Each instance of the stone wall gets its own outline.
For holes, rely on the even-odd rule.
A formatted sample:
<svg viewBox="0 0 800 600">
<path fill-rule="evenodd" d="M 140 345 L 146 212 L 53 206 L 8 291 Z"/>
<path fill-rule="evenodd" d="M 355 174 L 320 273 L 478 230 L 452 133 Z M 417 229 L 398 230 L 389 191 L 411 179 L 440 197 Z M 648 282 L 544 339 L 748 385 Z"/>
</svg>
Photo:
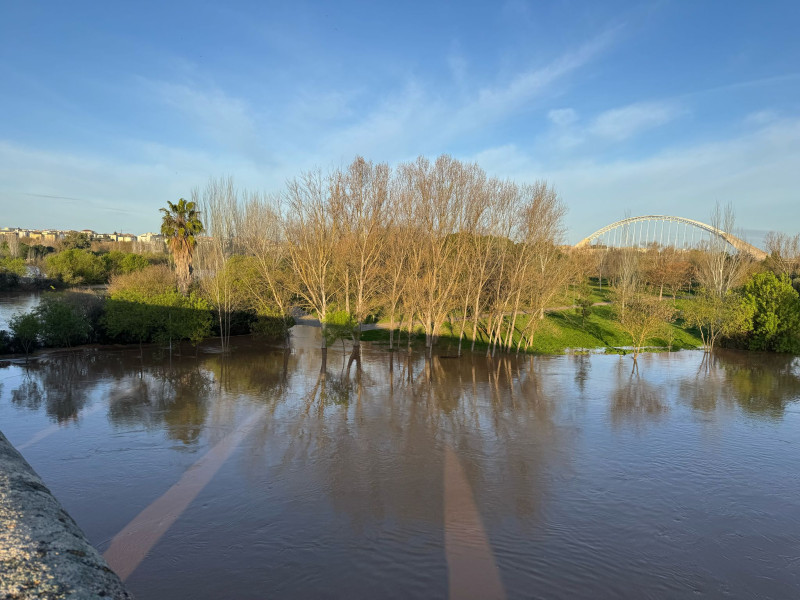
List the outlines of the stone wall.
<svg viewBox="0 0 800 600">
<path fill-rule="evenodd" d="M 118 576 L 111 570 L 74 521 L 64 510 L 32 468 L 0 431 L 0 599 L 26 600 L 31 599 L 133 599 L 132 595 L 125 589 Z"/>
</svg>

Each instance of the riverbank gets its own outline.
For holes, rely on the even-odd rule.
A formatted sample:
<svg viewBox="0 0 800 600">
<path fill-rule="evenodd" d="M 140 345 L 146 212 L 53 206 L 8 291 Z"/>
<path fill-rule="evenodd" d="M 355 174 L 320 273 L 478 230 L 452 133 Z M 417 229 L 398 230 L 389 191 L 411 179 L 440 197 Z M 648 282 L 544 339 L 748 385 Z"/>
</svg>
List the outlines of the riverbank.
<svg viewBox="0 0 800 600">
<path fill-rule="evenodd" d="M 598 303 L 593 306 L 589 314 L 584 317 L 572 308 L 548 311 L 540 324 L 528 353 L 537 354 L 556 355 L 580 351 L 593 350 L 625 354 L 632 343 L 630 336 L 623 331 L 616 317 L 613 307 L 607 303 Z M 704 346 L 702 340 L 695 330 L 686 327 L 681 320 L 665 325 L 663 333 L 647 340 L 647 351 L 694 349 Z M 443 328 L 439 343 L 449 353 L 458 346 L 458 338 L 461 332 L 460 325 L 448 322 Z M 362 340 L 388 344 L 390 327 L 385 323 L 380 323 L 362 334 Z M 512 345 L 515 349 L 520 333 L 527 326 L 529 317 L 525 315 L 519 315 Z M 475 341 L 475 349 L 486 350 L 489 340 L 479 325 Z M 465 328 L 462 349 L 466 350 L 471 347 L 473 336 L 470 323 Z M 396 344 L 402 339 L 406 344 L 407 332 L 395 329 L 394 340 Z"/>
</svg>

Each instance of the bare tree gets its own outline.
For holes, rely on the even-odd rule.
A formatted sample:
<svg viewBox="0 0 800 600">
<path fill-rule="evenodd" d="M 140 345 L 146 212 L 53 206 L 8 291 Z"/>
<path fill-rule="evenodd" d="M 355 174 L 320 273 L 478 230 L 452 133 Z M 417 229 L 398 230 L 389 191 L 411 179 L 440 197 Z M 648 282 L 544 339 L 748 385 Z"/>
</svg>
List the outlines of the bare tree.
<svg viewBox="0 0 800 600">
<path fill-rule="evenodd" d="M 12 258 L 20 258 L 20 242 L 17 233 L 11 233 L 4 236 L 8 246 L 9 256 Z"/>
<path fill-rule="evenodd" d="M 507 180 L 501 184 L 496 209 L 499 213 L 496 234 L 498 239 L 492 256 L 491 277 L 487 285 L 486 310 L 487 357 L 491 355 L 497 346 L 510 299 L 514 293 L 514 289 L 511 285 L 513 275 L 524 262 L 524 247 L 516 245 L 521 239 L 520 213 L 521 215 L 522 194 L 519 186 Z"/>
<path fill-rule="evenodd" d="M 768 260 L 769 267 L 778 275 L 784 274 L 791 278 L 800 274 L 800 234 L 792 236 L 779 232 L 769 232 L 765 238 L 765 242 L 766 250 L 769 255 Z"/>
<path fill-rule="evenodd" d="M 639 267 L 641 255 L 638 250 L 630 248 L 621 248 L 613 251 L 613 290 L 615 299 L 620 308 L 620 316 L 623 316 L 629 299 L 633 297 L 640 285 L 640 272 Z"/>
<path fill-rule="evenodd" d="M 231 177 L 211 179 L 202 191 L 194 190 L 192 196 L 204 215 L 208 237 L 198 245 L 198 262 L 201 287 L 217 312 L 222 351 L 228 350 L 231 332 L 231 321 L 234 311 L 242 307 L 243 296 L 238 291 L 238 278 L 233 267 L 233 258 L 237 253 L 237 235 L 236 226 L 241 220 L 238 215 L 239 206 L 237 194 Z"/>
<path fill-rule="evenodd" d="M 323 331 L 321 346 L 324 352 L 327 348 L 325 319 L 333 299 L 332 288 L 333 265 L 336 237 L 330 206 L 331 187 L 337 183 L 330 177 L 323 177 L 319 171 L 309 171 L 289 182 L 287 196 L 287 215 L 285 226 L 288 254 L 295 276 L 292 290 L 300 300 L 303 308 L 314 313 L 319 320 Z"/>
<path fill-rule="evenodd" d="M 530 306 L 535 312 L 530 315 L 529 321 L 544 318 L 544 309 L 561 288 L 566 286 L 572 279 L 575 262 L 570 260 L 561 249 L 564 233 L 563 219 L 566 213 L 566 208 L 555 190 L 544 181 L 540 181 L 523 188 L 527 200 L 523 206 L 521 220 L 523 224 L 522 235 L 522 244 L 526 251 L 524 268 L 520 270 L 519 291 L 516 296 L 506 344 L 507 351 L 511 350 L 516 319 L 521 308 L 520 301 L 523 293 L 527 291 Z M 519 350 L 524 335 L 520 335 L 517 349 Z M 531 344 L 532 331 L 527 345 Z"/>
<path fill-rule="evenodd" d="M 675 309 L 671 304 L 646 294 L 641 288 L 629 300 L 625 311 L 620 313 L 620 324 L 622 328 L 632 339 L 633 353 L 633 359 L 635 363 L 638 356 L 648 339 L 663 332 L 675 318 Z"/>
<path fill-rule="evenodd" d="M 284 235 L 284 227 L 279 198 L 256 193 L 249 193 L 237 213 L 238 221 L 236 226 L 239 237 L 239 242 L 248 259 L 246 264 L 251 266 L 254 272 L 242 278 L 242 284 L 246 289 L 258 314 L 268 318 L 278 318 L 285 324 L 290 313 L 291 305 L 291 279 L 293 275 L 290 266 L 288 247 Z M 288 335 L 288 329 L 284 329 L 284 335 Z"/>
<path fill-rule="evenodd" d="M 748 253 L 736 251 L 726 240 L 719 236 L 712 235 L 700 254 L 696 274 L 701 285 L 707 290 L 720 298 L 725 298 L 728 292 L 742 283 L 748 274 L 752 266 L 752 261 Z M 735 222 L 735 214 L 730 203 L 723 208 L 717 202 L 711 216 L 711 225 L 717 229 L 729 233 L 733 233 Z"/>
<path fill-rule="evenodd" d="M 411 196 L 398 182 L 397 178 L 392 178 L 389 211 L 392 215 L 392 226 L 386 229 L 386 242 L 382 256 L 381 283 L 383 306 L 389 317 L 389 348 L 393 350 L 395 325 L 404 297 L 408 299 L 412 296 L 411 275 L 412 271 L 410 254 L 414 241 L 415 228 L 411 224 L 412 207 L 410 201 Z M 405 319 L 401 317 L 400 328 Z M 413 328 L 413 314 L 411 319 Z"/>
<path fill-rule="evenodd" d="M 420 156 L 414 163 L 399 166 L 400 175 L 407 181 L 407 189 L 413 192 L 413 220 L 420 232 L 420 243 L 413 253 L 417 269 L 418 308 L 426 336 L 426 347 L 430 350 L 449 310 L 451 299 L 457 283 L 457 278 L 452 276 L 460 267 L 464 254 L 464 245 L 455 240 L 455 234 L 459 231 L 467 187 L 462 165 L 450 157 L 442 154 L 433 165 L 426 159 Z"/>
<path fill-rule="evenodd" d="M 334 188 L 336 193 L 331 195 L 331 213 L 337 235 L 337 271 L 344 274 L 344 295 L 347 312 L 353 315 L 358 326 L 354 341 L 355 347 L 359 347 L 361 326 L 372 308 L 380 286 L 381 262 L 388 239 L 386 233 L 391 227 L 391 214 L 389 210 L 389 187 L 390 171 L 387 164 L 375 165 L 357 156 L 346 172 L 333 174 L 338 182 Z M 351 293 L 353 302 L 351 311 Z"/>
</svg>

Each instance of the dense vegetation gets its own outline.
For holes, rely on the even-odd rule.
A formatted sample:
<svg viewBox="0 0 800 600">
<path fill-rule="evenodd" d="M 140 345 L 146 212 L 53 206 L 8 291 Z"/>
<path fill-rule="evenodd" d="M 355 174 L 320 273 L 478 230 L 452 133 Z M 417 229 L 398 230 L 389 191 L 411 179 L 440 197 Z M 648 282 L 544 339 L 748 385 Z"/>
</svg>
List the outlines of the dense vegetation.
<svg viewBox="0 0 800 600">
<path fill-rule="evenodd" d="M 54 246 L 32 245 L 19 240 L 14 236 L 5 236 L 0 245 L 0 289 L 14 289 L 26 282 L 30 285 L 43 284 L 38 287 L 88 285 L 107 284 L 113 276 L 133 272 L 154 264 L 165 264 L 169 261 L 166 253 L 122 251 L 114 248 L 110 243 L 92 245 L 84 233 L 71 232 Z M 28 275 L 31 271 L 39 275 Z"/>
<path fill-rule="evenodd" d="M 716 238 L 700 249 L 687 251 L 669 247 L 572 249 L 563 245 L 565 207 L 551 186 L 543 182 L 522 185 L 489 177 L 477 166 L 442 156 L 432 163 L 423 157 L 393 169 L 358 158 L 346 169 L 301 174 L 278 198 L 238 191 L 230 179 L 212 180 L 205 188 L 163 210 L 163 228 L 174 259 L 172 271 L 164 264 L 166 258 L 88 248 L 80 238 L 40 261 L 47 275 L 69 284 L 111 281 L 108 292 L 93 309 L 78 309 L 68 296 L 44 302 L 32 315 L 14 321 L 12 347 L 26 351 L 34 344 L 67 345 L 89 341 L 144 343 L 218 336 L 224 350 L 232 333 L 256 331 L 278 338 L 286 335 L 293 311 L 300 309 L 318 318 L 323 328 L 322 347 L 348 336 L 357 350 L 364 323 L 379 320 L 386 333 L 369 333 L 371 339 L 385 335 L 390 349 L 399 344 L 401 332 L 409 345 L 419 334 L 429 350 L 442 337 L 456 354 L 466 345 L 488 352 L 557 351 L 570 347 L 631 346 L 635 355 L 646 346 L 686 347 L 701 343 L 711 352 L 717 343 L 768 351 L 800 351 L 800 305 L 797 288 L 800 266 L 797 237 L 770 236 L 770 257 L 760 264 Z M 710 224 L 730 232 L 734 227 L 732 211 L 716 208 Z M 59 320 L 89 322 L 57 333 L 51 331 L 57 304 Z"/>
</svg>

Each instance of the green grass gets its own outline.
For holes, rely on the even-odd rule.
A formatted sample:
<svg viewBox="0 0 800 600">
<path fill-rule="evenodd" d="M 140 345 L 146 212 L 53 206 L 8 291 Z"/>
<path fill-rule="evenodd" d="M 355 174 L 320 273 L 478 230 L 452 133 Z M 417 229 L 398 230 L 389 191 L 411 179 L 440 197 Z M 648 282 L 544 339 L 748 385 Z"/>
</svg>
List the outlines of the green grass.
<svg viewBox="0 0 800 600">
<path fill-rule="evenodd" d="M 590 349 L 605 348 L 609 351 L 615 352 L 615 348 L 630 346 L 632 342 L 630 337 L 621 330 L 612 306 L 594 306 L 585 321 L 574 309 L 548 313 L 538 327 L 530 352 L 541 354 L 560 354 L 572 349 Z M 685 328 L 679 322 L 668 326 L 670 334 L 653 338 L 647 341 L 648 346 L 666 347 L 670 345 L 667 338 L 671 336 L 673 350 L 678 349 L 695 348 L 703 344 L 696 332 Z M 450 324 L 444 324 L 439 344 L 446 352 L 448 348 L 456 349 L 459 331 L 457 324 L 451 328 Z M 389 332 L 385 329 L 363 332 L 362 339 L 366 341 L 388 342 Z M 514 337 L 515 348 L 521 332 L 527 324 L 528 317 L 524 314 L 517 319 Z M 485 349 L 488 341 L 483 331 L 479 328 L 476 344 L 478 348 Z M 472 335 L 468 325 L 463 346 L 465 350 L 470 347 Z M 418 333 L 415 339 L 417 343 L 425 337 Z M 404 345 L 406 340 L 404 331 L 402 338 Z M 395 343 L 398 339 L 397 331 L 395 332 Z"/>
</svg>

